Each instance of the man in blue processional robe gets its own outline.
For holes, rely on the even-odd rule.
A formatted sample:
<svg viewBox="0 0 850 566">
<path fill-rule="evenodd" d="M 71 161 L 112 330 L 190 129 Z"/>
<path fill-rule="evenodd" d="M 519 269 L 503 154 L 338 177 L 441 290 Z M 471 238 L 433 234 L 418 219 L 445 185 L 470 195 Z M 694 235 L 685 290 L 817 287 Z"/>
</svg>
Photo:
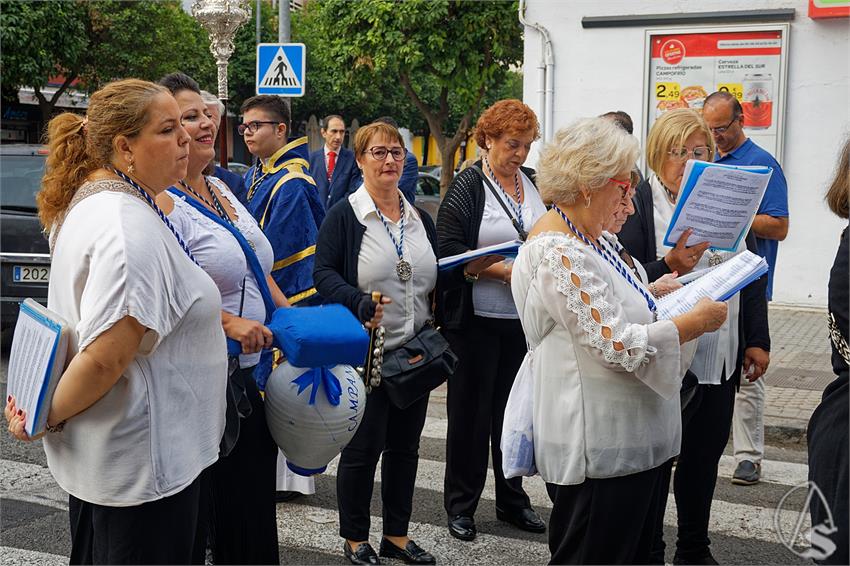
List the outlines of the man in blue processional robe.
<svg viewBox="0 0 850 566">
<path fill-rule="evenodd" d="M 312 276 L 318 230 L 324 218 L 325 212 L 317 191 L 315 182 L 309 173 L 309 152 L 306 136 L 289 142 L 290 114 L 284 100 L 278 96 L 260 95 L 247 99 L 240 108 L 244 119 L 238 129 L 251 153 L 258 161 L 245 174 L 246 195 L 245 204 L 258 223 L 271 244 L 274 252 L 273 278 L 292 305 L 303 306 L 319 302 Z"/>
</svg>

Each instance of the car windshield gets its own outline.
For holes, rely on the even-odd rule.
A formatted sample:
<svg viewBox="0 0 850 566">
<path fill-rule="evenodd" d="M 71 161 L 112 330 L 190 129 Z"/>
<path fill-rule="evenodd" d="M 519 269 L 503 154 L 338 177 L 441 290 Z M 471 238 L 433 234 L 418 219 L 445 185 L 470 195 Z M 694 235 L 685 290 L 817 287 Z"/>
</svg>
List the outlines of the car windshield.
<svg viewBox="0 0 850 566">
<path fill-rule="evenodd" d="M 0 205 L 5 208 L 36 210 L 35 194 L 40 189 L 41 181 L 44 172 L 45 158 L 40 155 L 0 155 Z"/>
</svg>

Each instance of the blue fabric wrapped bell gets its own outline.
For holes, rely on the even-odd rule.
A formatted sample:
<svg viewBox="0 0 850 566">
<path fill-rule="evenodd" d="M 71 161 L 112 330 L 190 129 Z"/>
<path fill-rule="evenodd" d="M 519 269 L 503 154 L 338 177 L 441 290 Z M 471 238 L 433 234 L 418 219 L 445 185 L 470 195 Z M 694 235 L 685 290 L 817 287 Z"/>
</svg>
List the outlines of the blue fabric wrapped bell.
<svg viewBox="0 0 850 566">
<path fill-rule="evenodd" d="M 297 367 L 308 368 L 345 364 L 357 366 L 363 364 L 369 349 L 369 336 L 365 328 L 347 308 L 339 304 L 330 304 L 316 307 L 280 308 L 275 311 L 268 325 L 274 336 L 274 344 L 282 350 L 289 363 Z"/>
<path fill-rule="evenodd" d="M 284 362 L 271 373 L 265 387 L 265 412 L 268 426 L 274 440 L 285 454 L 288 467 L 298 475 L 308 476 L 323 472 L 331 460 L 336 457 L 350 441 L 358 429 L 364 413 L 366 401 L 366 392 L 361 377 L 351 366 L 341 365 L 329 368 L 324 366 L 306 370 Z"/>
</svg>

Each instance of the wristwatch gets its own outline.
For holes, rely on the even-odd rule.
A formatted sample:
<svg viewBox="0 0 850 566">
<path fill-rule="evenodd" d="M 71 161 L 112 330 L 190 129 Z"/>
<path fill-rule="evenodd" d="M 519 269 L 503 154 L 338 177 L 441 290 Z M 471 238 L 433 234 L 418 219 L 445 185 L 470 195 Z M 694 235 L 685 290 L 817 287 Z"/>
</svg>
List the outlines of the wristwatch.
<svg viewBox="0 0 850 566">
<path fill-rule="evenodd" d="M 463 275 L 466 282 L 470 283 L 474 283 L 478 281 L 479 277 L 480 274 L 476 273 L 477 274 L 473 274 L 469 273 L 464 267 Z"/>
</svg>

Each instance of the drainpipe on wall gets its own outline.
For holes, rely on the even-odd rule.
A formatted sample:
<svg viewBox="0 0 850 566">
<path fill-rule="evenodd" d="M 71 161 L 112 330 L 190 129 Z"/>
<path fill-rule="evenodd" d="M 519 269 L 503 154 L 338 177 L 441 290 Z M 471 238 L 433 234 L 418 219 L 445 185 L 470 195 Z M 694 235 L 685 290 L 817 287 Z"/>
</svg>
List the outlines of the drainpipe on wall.
<svg viewBox="0 0 850 566">
<path fill-rule="evenodd" d="M 554 95 L 554 58 L 551 40 L 547 29 L 539 24 L 528 22 L 525 17 L 526 0 L 519 0 L 518 16 L 520 23 L 537 31 L 541 36 L 541 53 L 538 65 L 538 107 L 542 113 L 541 126 L 541 136 L 544 141 L 550 141 L 554 130 L 553 119 Z"/>
</svg>

